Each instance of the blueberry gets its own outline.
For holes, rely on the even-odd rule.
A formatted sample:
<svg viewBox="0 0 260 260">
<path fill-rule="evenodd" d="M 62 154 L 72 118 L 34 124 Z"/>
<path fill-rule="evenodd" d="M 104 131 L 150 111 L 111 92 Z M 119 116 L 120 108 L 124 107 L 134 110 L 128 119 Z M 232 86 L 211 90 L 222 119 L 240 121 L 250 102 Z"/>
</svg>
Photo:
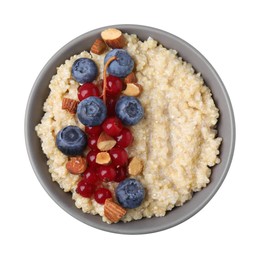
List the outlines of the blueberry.
<svg viewBox="0 0 260 260">
<path fill-rule="evenodd" d="M 83 125 L 90 126 L 96 126 L 101 125 L 104 120 L 105 120 L 107 113 L 107 109 L 104 103 L 100 98 L 93 96 L 92 96 L 85 99 L 80 102 L 77 108 L 77 116 L 79 120 Z"/>
<path fill-rule="evenodd" d="M 85 133 L 79 127 L 75 126 L 68 126 L 59 131 L 56 137 L 56 144 L 58 149 L 64 154 L 68 156 L 72 156 L 81 155 L 86 147 L 87 145 L 87 137 Z"/>
<path fill-rule="evenodd" d="M 132 72 L 134 66 L 134 62 L 130 55 L 128 54 L 126 50 L 120 49 L 114 49 L 107 53 L 107 54 L 105 57 L 104 62 L 105 64 L 108 60 L 108 59 L 114 56 L 117 58 L 117 59 L 111 62 L 107 70 L 109 74 L 118 77 L 125 77 Z"/>
<path fill-rule="evenodd" d="M 140 102 L 137 98 L 133 97 L 123 96 L 117 101 L 115 108 L 115 112 L 118 118 L 126 125 L 134 125 L 136 124 L 143 118 L 144 112 L 143 108 Z"/>
<path fill-rule="evenodd" d="M 98 70 L 97 66 L 93 60 L 86 58 L 79 58 L 73 63 L 72 70 L 72 75 L 75 80 L 80 83 L 93 82 L 91 81 L 95 80 L 98 74 Z"/>
<path fill-rule="evenodd" d="M 143 185 L 137 180 L 132 178 L 128 178 L 121 182 L 119 184 L 116 189 L 116 197 L 118 201 L 121 205 L 122 207 L 131 209 L 140 206 L 145 196 L 145 191 Z"/>
</svg>

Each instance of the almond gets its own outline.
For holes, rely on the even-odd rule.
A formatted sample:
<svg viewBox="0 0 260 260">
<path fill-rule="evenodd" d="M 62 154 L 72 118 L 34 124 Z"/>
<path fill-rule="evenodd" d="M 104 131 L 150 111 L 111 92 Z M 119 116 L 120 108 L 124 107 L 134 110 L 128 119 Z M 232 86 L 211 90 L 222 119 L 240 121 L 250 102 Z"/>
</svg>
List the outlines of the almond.
<svg viewBox="0 0 260 260">
<path fill-rule="evenodd" d="M 132 83 L 137 83 L 137 79 L 135 73 L 133 72 L 131 72 L 128 76 L 124 78 L 124 82 L 125 84 Z"/>
<path fill-rule="evenodd" d="M 71 157 L 69 161 L 66 163 L 66 167 L 68 171 L 72 174 L 79 174 L 83 173 L 86 169 L 87 168 L 87 164 L 86 159 L 80 156 L 76 156 L 78 157 Z"/>
<path fill-rule="evenodd" d="M 96 163 L 103 165 L 109 164 L 111 162 L 111 158 L 108 152 L 99 152 L 96 157 Z"/>
<path fill-rule="evenodd" d="M 75 114 L 77 109 L 78 101 L 77 101 L 73 99 L 67 98 L 63 98 L 62 103 L 62 109 L 67 110 L 69 113 L 74 114 Z"/>
<path fill-rule="evenodd" d="M 136 97 L 136 96 L 140 95 L 140 94 L 142 91 L 142 86 L 140 84 L 136 83 L 127 83 L 126 88 L 126 89 L 122 91 L 123 94 L 128 96 L 132 96 Z"/>
<path fill-rule="evenodd" d="M 141 173 L 143 169 L 143 164 L 141 159 L 136 157 L 133 157 L 130 162 L 128 166 L 128 169 L 129 175 L 135 176 Z"/>
<path fill-rule="evenodd" d="M 114 28 L 110 28 L 105 30 L 101 33 L 102 40 L 103 39 L 108 46 L 114 49 L 115 48 L 123 48 L 126 44 L 126 42 L 123 33 L 119 30 Z"/>
<path fill-rule="evenodd" d="M 99 137 L 97 142 L 97 146 L 100 151 L 107 151 L 111 149 L 116 145 L 116 141 L 112 137 L 108 135 L 104 132 L 102 132 Z"/>
<path fill-rule="evenodd" d="M 126 213 L 126 210 L 122 207 L 116 203 L 111 200 L 113 199 L 106 199 L 104 206 L 104 213 L 105 217 L 113 223 L 115 223 L 119 221 Z"/>
<path fill-rule="evenodd" d="M 90 51 L 93 53 L 100 55 L 101 54 L 105 52 L 107 48 L 106 44 L 105 43 L 102 39 L 99 38 L 98 40 L 97 38 L 91 47 Z"/>
</svg>

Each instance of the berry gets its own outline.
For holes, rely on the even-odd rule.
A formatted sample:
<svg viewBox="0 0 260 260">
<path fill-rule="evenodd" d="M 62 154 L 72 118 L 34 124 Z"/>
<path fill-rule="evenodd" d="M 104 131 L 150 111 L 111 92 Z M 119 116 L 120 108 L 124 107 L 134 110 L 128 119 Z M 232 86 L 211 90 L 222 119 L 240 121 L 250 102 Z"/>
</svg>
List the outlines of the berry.
<svg viewBox="0 0 260 260">
<path fill-rule="evenodd" d="M 95 199 L 97 203 L 102 204 L 104 204 L 106 199 L 111 198 L 112 198 L 112 194 L 111 194 L 110 190 L 109 190 L 105 188 L 99 188 L 95 191 L 94 195 L 94 199 Z"/>
<path fill-rule="evenodd" d="M 96 78 L 98 74 L 98 69 L 96 63 L 92 60 L 88 58 L 79 58 L 73 63 L 72 70 L 72 75 L 75 80 L 79 83 L 82 83 L 91 82 L 96 79 Z"/>
<path fill-rule="evenodd" d="M 127 168 L 125 167 L 119 167 L 117 168 L 116 169 L 116 177 L 114 181 L 116 182 L 120 182 L 127 178 Z"/>
<path fill-rule="evenodd" d="M 105 105 L 101 99 L 97 97 L 89 97 L 80 102 L 77 108 L 77 115 L 79 120 L 83 125 L 92 126 L 96 126 L 101 125 L 104 120 L 105 119 L 107 114 L 107 110 Z"/>
<path fill-rule="evenodd" d="M 115 109 L 116 114 L 118 118 L 122 121 L 123 124 L 128 125 L 134 125 L 136 124 L 143 118 L 144 112 L 143 108 L 139 100 L 138 99 L 134 97 L 122 96 L 117 102 Z"/>
<path fill-rule="evenodd" d="M 98 167 L 97 171 L 97 175 L 101 181 L 102 180 L 103 182 L 107 182 L 114 181 L 116 177 L 116 172 L 114 168 L 112 166 L 108 165 L 103 165 L 99 167 Z"/>
<path fill-rule="evenodd" d="M 132 178 L 128 178 L 121 182 L 120 182 L 116 189 L 116 197 L 121 206 L 125 208 L 129 208 L 131 209 L 140 206 L 145 196 L 145 191 L 143 185 L 137 180 Z"/>
<path fill-rule="evenodd" d="M 79 127 L 75 126 L 68 126 L 59 131 L 56 137 L 56 145 L 59 150 L 64 154 L 68 156 L 72 156 L 81 155 L 86 147 L 87 145 L 87 137 L 86 135 Z"/>
<path fill-rule="evenodd" d="M 100 134 L 102 131 L 102 127 L 100 126 L 85 126 L 85 132 L 90 135 L 96 135 L 94 136 L 99 135 L 100 135 Z"/>
<path fill-rule="evenodd" d="M 119 135 L 123 128 L 123 126 L 121 122 L 118 118 L 114 117 L 109 117 L 111 118 L 108 118 L 103 122 L 102 127 L 106 134 L 107 134 L 114 137 L 115 136 Z"/>
<path fill-rule="evenodd" d="M 100 151 L 91 151 L 93 150 L 89 151 L 86 157 L 88 165 L 88 166 L 93 167 L 99 166 L 98 165 L 96 162 L 96 157 L 99 152 Z"/>
<path fill-rule="evenodd" d="M 98 88 L 95 84 L 91 83 L 86 83 L 84 84 L 78 88 L 78 99 L 81 101 L 91 96 L 95 96 L 99 97 L 100 95 L 99 89 Z"/>
<path fill-rule="evenodd" d="M 106 63 L 111 57 L 115 56 L 117 59 L 111 62 L 109 66 L 108 65 L 108 70 L 107 70 L 109 74 L 114 76 L 122 78 L 127 76 L 127 75 L 131 73 L 134 67 L 134 62 L 133 60 L 126 50 L 122 49 L 114 49 L 107 53 L 106 57 L 105 55 L 104 63 Z"/>
<path fill-rule="evenodd" d="M 76 192 L 82 196 L 82 197 L 89 198 L 93 195 L 95 189 L 94 185 L 87 183 L 83 180 L 81 180 L 78 184 L 76 190 Z"/>
<path fill-rule="evenodd" d="M 112 148 L 109 152 L 110 156 L 112 160 L 113 165 L 116 167 L 121 166 L 125 166 L 128 162 L 128 155 L 126 151 L 125 150 L 125 149 L 119 147 L 116 147 Z"/>
<path fill-rule="evenodd" d="M 94 151 L 99 150 L 97 146 L 97 143 L 99 136 L 90 136 L 88 140 L 88 147 L 92 150 L 96 150 Z"/>
<path fill-rule="evenodd" d="M 83 180 L 87 183 L 95 185 L 99 182 L 99 180 L 94 169 L 92 168 L 87 168 L 85 172 L 83 174 Z"/>
<path fill-rule="evenodd" d="M 107 82 L 107 86 L 106 91 L 107 95 L 114 96 L 116 96 L 120 94 L 122 90 L 123 86 L 121 79 L 117 77 L 110 75 L 106 78 Z"/>
<path fill-rule="evenodd" d="M 108 96 L 106 101 L 107 109 L 107 115 L 110 116 L 115 116 L 115 107 L 118 99 L 119 98 L 115 97 Z"/>
<path fill-rule="evenodd" d="M 123 128 L 121 132 L 118 136 L 116 136 L 115 140 L 117 141 L 117 145 L 120 147 L 125 148 L 132 144 L 133 140 L 133 136 L 131 132 L 128 128 Z"/>
</svg>

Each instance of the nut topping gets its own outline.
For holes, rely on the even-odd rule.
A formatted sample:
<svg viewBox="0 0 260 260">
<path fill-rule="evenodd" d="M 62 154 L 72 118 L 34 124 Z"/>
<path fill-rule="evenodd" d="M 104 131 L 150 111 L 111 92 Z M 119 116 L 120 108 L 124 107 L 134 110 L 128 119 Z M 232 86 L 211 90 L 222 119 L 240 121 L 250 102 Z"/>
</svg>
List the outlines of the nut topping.
<svg viewBox="0 0 260 260">
<path fill-rule="evenodd" d="M 106 165 L 110 163 L 111 162 L 111 158 L 108 152 L 99 152 L 96 157 L 96 163 L 103 165 Z"/>
<path fill-rule="evenodd" d="M 113 199 L 106 199 L 104 207 L 104 214 L 107 219 L 109 219 L 112 223 L 116 223 L 117 222 L 126 214 L 126 210 L 120 206 L 116 203 L 111 200 Z"/>
<path fill-rule="evenodd" d="M 68 171 L 72 174 L 73 174 L 77 175 L 82 173 L 86 170 L 87 166 L 87 164 L 86 159 L 80 156 L 76 156 L 78 157 L 71 157 L 69 161 L 66 163 L 66 167 Z"/>
<path fill-rule="evenodd" d="M 101 33 L 102 40 L 103 39 L 108 46 L 114 49 L 115 48 L 123 48 L 125 45 L 126 44 L 125 39 L 123 33 L 119 30 L 114 28 L 110 28 L 105 30 Z"/>
<path fill-rule="evenodd" d="M 135 73 L 133 72 L 131 72 L 128 76 L 124 78 L 124 82 L 125 84 L 132 83 L 137 83 L 137 79 Z"/>
<path fill-rule="evenodd" d="M 74 114 L 75 114 L 77 109 L 78 101 L 77 101 L 73 99 L 67 98 L 63 98 L 62 103 L 62 109 L 67 110 L 69 113 Z"/>
<path fill-rule="evenodd" d="M 111 149 L 116 145 L 116 141 L 112 137 L 108 135 L 104 132 L 102 132 L 99 137 L 97 142 L 97 146 L 100 151 L 107 151 Z"/>
<path fill-rule="evenodd" d="M 123 91 L 122 92 L 123 94 L 128 96 L 132 96 L 136 97 L 137 96 L 141 93 L 142 89 L 142 86 L 140 84 L 136 83 L 127 83 L 126 89 Z"/>
<path fill-rule="evenodd" d="M 128 166 L 128 169 L 129 175 L 135 176 L 141 173 L 143 169 L 143 163 L 141 159 L 136 157 L 133 157 L 130 162 Z"/>
<path fill-rule="evenodd" d="M 93 53 L 100 55 L 106 51 L 107 47 L 107 46 L 103 40 L 101 39 L 96 39 L 92 46 L 91 47 L 90 51 Z"/>
</svg>

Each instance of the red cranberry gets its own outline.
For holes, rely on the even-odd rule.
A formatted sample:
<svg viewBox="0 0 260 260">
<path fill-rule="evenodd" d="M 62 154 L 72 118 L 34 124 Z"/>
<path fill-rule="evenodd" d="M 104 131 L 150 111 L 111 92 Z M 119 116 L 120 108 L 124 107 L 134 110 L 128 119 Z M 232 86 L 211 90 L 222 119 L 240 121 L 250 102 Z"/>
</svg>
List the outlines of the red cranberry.
<svg viewBox="0 0 260 260">
<path fill-rule="evenodd" d="M 116 98 L 118 97 L 112 97 L 108 96 L 106 101 L 107 111 L 107 115 L 110 116 L 115 116 L 115 107 L 118 99 Z"/>
<path fill-rule="evenodd" d="M 83 174 L 83 180 L 87 183 L 95 185 L 98 184 L 99 180 L 94 169 L 92 168 L 87 168 L 85 172 Z"/>
<path fill-rule="evenodd" d="M 112 161 L 113 165 L 117 167 L 120 166 L 125 166 L 128 162 L 128 155 L 126 151 L 125 150 L 125 149 L 119 147 L 115 147 L 113 148 L 109 151 L 109 155 L 110 154 Z"/>
<path fill-rule="evenodd" d="M 100 126 L 92 126 L 94 127 L 89 126 L 85 126 L 85 132 L 90 135 L 99 135 L 102 131 L 102 127 Z"/>
<path fill-rule="evenodd" d="M 78 184 L 76 190 L 76 192 L 82 196 L 82 197 L 89 198 L 93 195 L 95 189 L 94 185 L 87 183 L 83 180 L 81 180 Z"/>
<path fill-rule="evenodd" d="M 109 117 L 103 122 L 102 127 L 105 132 L 109 135 L 111 136 L 115 136 L 119 135 L 123 128 L 123 126 L 120 120 L 116 117 Z"/>
<path fill-rule="evenodd" d="M 114 96 L 116 96 L 120 94 L 122 90 L 123 86 L 122 80 L 120 78 L 110 75 L 106 78 L 107 80 L 107 86 L 106 91 L 107 95 Z"/>
<path fill-rule="evenodd" d="M 99 165 L 96 163 L 96 157 L 99 152 L 100 151 L 96 151 L 90 150 L 92 151 L 89 151 L 86 157 L 88 165 L 88 166 L 92 167 L 92 166 L 94 167 Z"/>
<path fill-rule="evenodd" d="M 116 182 L 120 182 L 127 178 L 127 168 L 125 167 L 119 167 L 117 168 L 116 169 L 116 177 L 114 181 Z"/>
<path fill-rule="evenodd" d="M 78 99 L 81 101 L 91 96 L 98 96 L 96 97 L 100 96 L 99 90 L 97 86 L 95 84 L 91 83 L 86 83 L 84 84 L 78 88 Z"/>
<path fill-rule="evenodd" d="M 99 167 L 98 166 L 97 173 L 98 176 L 102 181 L 107 182 L 114 181 L 116 177 L 116 172 L 114 168 L 112 166 L 108 165 L 103 165 Z"/>
<path fill-rule="evenodd" d="M 117 136 L 116 136 L 115 140 L 117 141 L 117 145 L 123 148 L 125 148 L 132 144 L 133 140 L 133 136 L 131 132 L 128 128 L 123 128 L 119 135 Z"/>
<path fill-rule="evenodd" d="M 97 203 L 102 204 L 104 204 L 106 199 L 111 198 L 112 198 L 112 194 L 111 194 L 110 190 L 109 190 L 105 188 L 99 188 L 95 191 L 94 195 L 94 199 L 95 199 Z"/>
<path fill-rule="evenodd" d="M 97 143 L 99 136 L 90 136 L 88 140 L 88 144 L 89 148 L 96 151 L 97 150 L 99 150 L 97 146 Z"/>
</svg>

